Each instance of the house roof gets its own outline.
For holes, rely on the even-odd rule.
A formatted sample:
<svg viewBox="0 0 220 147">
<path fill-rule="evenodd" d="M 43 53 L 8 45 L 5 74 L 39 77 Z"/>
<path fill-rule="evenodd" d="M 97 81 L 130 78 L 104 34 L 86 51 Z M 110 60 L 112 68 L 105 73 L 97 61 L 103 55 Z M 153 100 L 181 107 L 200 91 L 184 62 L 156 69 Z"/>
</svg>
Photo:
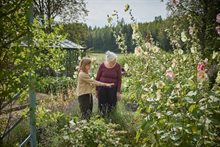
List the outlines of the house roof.
<svg viewBox="0 0 220 147">
<path fill-rule="evenodd" d="M 64 41 L 59 43 L 55 45 L 49 46 L 50 47 L 60 48 L 69 49 L 85 49 L 87 48 L 83 47 L 82 46 L 75 43 L 69 40 L 65 39 Z M 21 44 L 21 46 L 26 46 L 27 47 L 28 46 L 27 42 L 22 41 Z"/>
<path fill-rule="evenodd" d="M 85 49 L 85 47 L 82 47 L 82 46 L 75 43 L 71 41 L 66 39 L 66 41 L 65 39 L 62 43 L 61 41 L 59 46 L 59 43 L 58 46 L 62 47 L 60 48 L 74 49 Z"/>
</svg>

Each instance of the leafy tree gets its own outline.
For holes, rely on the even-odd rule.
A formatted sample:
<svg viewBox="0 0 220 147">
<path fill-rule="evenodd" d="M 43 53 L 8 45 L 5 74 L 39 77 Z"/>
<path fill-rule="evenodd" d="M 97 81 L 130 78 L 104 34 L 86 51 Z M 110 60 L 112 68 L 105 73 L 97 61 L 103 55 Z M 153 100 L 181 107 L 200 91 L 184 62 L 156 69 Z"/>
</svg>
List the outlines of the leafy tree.
<svg viewBox="0 0 220 147">
<path fill-rule="evenodd" d="M 89 29 L 87 25 L 82 23 L 67 23 L 69 24 L 64 24 L 64 27 L 63 32 L 66 33 L 67 33 L 67 38 L 72 41 L 82 45 L 85 45 L 85 42 L 88 37 L 89 33 Z"/>
<path fill-rule="evenodd" d="M 84 19 L 88 12 L 86 8 L 86 4 L 85 0 L 34 0 L 34 13 L 35 17 L 39 20 L 40 20 L 44 25 L 45 21 L 49 21 L 48 26 L 49 30 L 53 29 L 52 28 L 50 21 L 55 19 L 56 18 L 63 22 L 74 22 L 80 19 Z"/>
<path fill-rule="evenodd" d="M 11 102 L 13 96 L 17 93 L 22 92 L 21 97 L 26 98 L 26 90 L 29 83 L 29 74 L 33 75 L 32 78 L 35 79 L 35 71 L 44 67 L 48 65 L 57 70 L 59 70 L 63 67 L 60 64 L 63 59 L 64 52 L 54 47 L 59 45 L 57 44 L 65 38 L 60 34 L 61 26 L 55 26 L 52 33 L 45 33 L 41 24 L 35 19 L 32 27 L 27 22 L 27 11 L 30 5 L 30 1 L 26 0 L 18 1 L 14 0 L 9 2 L 4 2 L 1 8 L 1 17 L 2 21 L 0 23 L 1 30 L 3 30 L 0 45 L 1 52 L 0 53 L 0 66 L 1 70 L 0 75 L 0 111 L 2 110 L 6 103 Z M 27 43 L 31 37 L 32 38 L 30 43 L 31 49 L 27 47 Z M 38 83 L 32 83 L 33 89 Z M 7 10 L 10 8 L 10 11 Z"/>
</svg>

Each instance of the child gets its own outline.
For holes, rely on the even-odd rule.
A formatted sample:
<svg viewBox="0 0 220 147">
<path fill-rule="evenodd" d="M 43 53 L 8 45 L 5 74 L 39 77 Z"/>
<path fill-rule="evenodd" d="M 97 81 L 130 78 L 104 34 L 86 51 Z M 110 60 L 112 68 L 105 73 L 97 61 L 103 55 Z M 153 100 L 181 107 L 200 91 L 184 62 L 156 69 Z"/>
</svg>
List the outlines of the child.
<svg viewBox="0 0 220 147">
<path fill-rule="evenodd" d="M 77 84 L 77 90 L 76 90 L 80 107 L 81 112 L 82 114 L 81 118 L 84 119 L 89 119 L 92 112 L 93 103 L 92 92 L 92 85 L 99 86 L 103 86 L 110 87 L 114 85 L 114 83 L 105 83 L 101 82 L 91 79 L 89 75 L 89 71 L 91 66 L 91 61 L 89 58 L 85 58 L 81 60 L 79 67 L 78 79 Z"/>
</svg>

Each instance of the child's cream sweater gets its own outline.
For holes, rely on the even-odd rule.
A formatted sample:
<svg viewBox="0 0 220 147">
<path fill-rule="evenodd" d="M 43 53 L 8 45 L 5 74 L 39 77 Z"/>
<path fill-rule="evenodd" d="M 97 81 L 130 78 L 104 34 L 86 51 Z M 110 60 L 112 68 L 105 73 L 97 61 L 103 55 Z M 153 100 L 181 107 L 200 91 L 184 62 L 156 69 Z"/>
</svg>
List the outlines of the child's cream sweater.
<svg viewBox="0 0 220 147">
<path fill-rule="evenodd" d="M 78 75 L 77 87 L 76 92 L 77 96 L 81 96 L 81 95 L 93 93 L 92 92 L 94 84 L 96 86 L 105 86 L 105 83 L 100 82 L 92 79 L 90 78 L 89 74 L 86 73 L 82 71 L 80 71 Z"/>
</svg>

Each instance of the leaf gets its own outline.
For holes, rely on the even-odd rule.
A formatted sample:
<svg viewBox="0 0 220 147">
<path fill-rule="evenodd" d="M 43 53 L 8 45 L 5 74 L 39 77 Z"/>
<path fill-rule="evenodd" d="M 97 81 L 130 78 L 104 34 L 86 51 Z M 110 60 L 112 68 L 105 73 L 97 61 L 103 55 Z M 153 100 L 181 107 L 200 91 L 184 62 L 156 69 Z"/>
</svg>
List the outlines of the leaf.
<svg viewBox="0 0 220 147">
<path fill-rule="evenodd" d="M 188 97 L 186 97 L 185 99 L 188 103 L 192 104 L 190 103 L 195 103 L 192 98 Z"/>
<path fill-rule="evenodd" d="M 141 128 L 140 130 L 138 130 L 135 137 L 137 143 L 139 140 L 140 136 L 142 132 Z"/>
<path fill-rule="evenodd" d="M 189 92 L 188 93 L 186 96 L 192 97 L 190 96 L 194 96 L 198 93 L 196 91 L 192 92 L 194 91 L 191 91 Z"/>
<path fill-rule="evenodd" d="M 180 139 L 180 136 L 174 135 L 171 134 L 170 137 L 172 140 L 176 141 Z"/>
<path fill-rule="evenodd" d="M 189 112 L 193 112 L 193 111 L 196 107 L 195 103 L 194 105 L 193 103 L 191 106 L 190 104 L 189 110 L 188 108 Z"/>
<path fill-rule="evenodd" d="M 160 138 L 160 139 L 164 139 L 168 137 L 170 134 L 171 133 L 164 133 Z"/>
</svg>

